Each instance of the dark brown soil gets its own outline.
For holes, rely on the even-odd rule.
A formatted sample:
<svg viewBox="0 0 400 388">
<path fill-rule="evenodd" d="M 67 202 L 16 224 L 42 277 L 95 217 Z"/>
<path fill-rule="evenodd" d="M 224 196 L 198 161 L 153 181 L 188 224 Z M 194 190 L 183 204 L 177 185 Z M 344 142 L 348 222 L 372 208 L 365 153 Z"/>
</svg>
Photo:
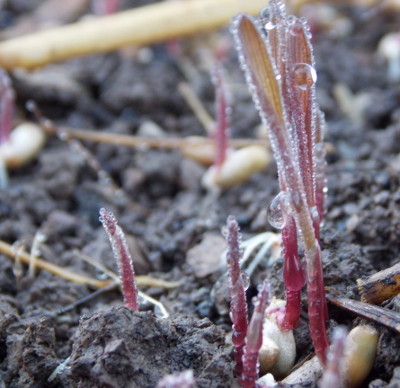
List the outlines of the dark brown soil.
<svg viewBox="0 0 400 388">
<path fill-rule="evenodd" d="M 181 281 L 181 286 L 171 290 L 142 286 L 141 290 L 162 302 L 172 316 L 164 320 L 154 318 L 150 305 L 143 305 L 139 314 L 122 307 L 122 296 L 116 290 L 104 293 L 63 313 L 59 310 L 91 294 L 94 290 L 40 270 L 32 280 L 24 266 L 22 276 L 16 276 L 17 268 L 9 257 L 0 254 L 0 387 L 154 387 L 163 375 L 181 370 L 193 369 L 199 387 L 235 387 L 231 349 L 225 345 L 225 332 L 230 330 L 229 316 L 216 308 L 210 290 L 223 273 L 213 261 L 207 275 L 196 273 L 196 259 L 187 260 L 189 250 L 210 236 L 218 236 L 229 214 L 236 215 L 245 238 L 272 229 L 266 218 L 266 207 L 278 191 L 276 168 L 272 165 L 263 173 L 254 175 L 246 184 L 233 188 L 212 202 L 199 184 L 205 168 L 176 151 L 135 149 L 120 146 L 86 143 L 87 148 L 126 194 L 113 190 L 106 179 L 100 179 L 77 150 L 59 139 L 49 137 L 45 147 L 34 162 L 10 174 L 10 188 L 0 191 L 0 239 L 12 244 L 19 240 L 29 249 L 39 227 L 47 239 L 40 249 L 43 258 L 76 272 L 100 277 L 105 276 L 83 261 L 75 252 L 78 248 L 116 272 L 116 267 L 106 235 L 98 220 L 100 207 L 113 211 L 127 235 L 134 254 L 137 273 L 172 281 Z M 321 237 L 326 285 L 344 296 L 359 299 L 355 280 L 397 263 L 400 251 L 400 163 L 400 82 L 388 80 L 385 61 L 376 54 L 378 41 L 387 33 L 399 30 L 400 14 L 338 5 L 337 12 L 350 23 L 351 32 L 338 36 L 345 31 L 316 28 L 314 32 L 315 54 L 318 73 L 317 99 L 330 127 L 325 140 L 333 146 L 328 156 L 327 176 L 329 189 L 325 222 Z M 40 70 L 41 79 L 20 71 L 12 73 L 21 113 L 26 100 L 34 99 L 44 114 L 60 125 L 126 134 L 138 134 L 148 120 L 156 123 L 166 136 L 204 135 L 203 129 L 178 92 L 177 86 L 185 77 L 177 59 L 164 43 L 149 47 L 150 59 L 121 52 L 75 59 Z M 223 61 L 233 93 L 232 137 L 254 137 L 258 120 L 233 49 Z M 381 335 L 377 361 L 364 387 L 398 387 L 400 376 L 400 334 L 375 324 Z M 207 108 L 213 111 L 214 91 L 199 48 L 208 46 L 210 38 L 202 34 L 195 40 L 182 40 L 181 44 L 196 73 L 190 83 Z M 357 120 L 352 120 L 341 111 L 332 91 L 340 83 L 344 83 L 355 95 L 368 94 L 368 99 Z M 270 279 L 273 294 L 283 298 L 282 261 L 278 260 L 271 269 L 260 268 L 251 279 L 249 299 L 255 294 L 256 286 L 265 276 Z M 301 326 L 295 330 L 298 361 L 313 353 L 307 326 L 307 299 L 304 291 Z M 32 10 L 22 0 L 0 13 L 0 22 L 5 27 L 14 22 L 17 15 Z M 331 329 L 340 324 L 352 326 L 357 317 L 329 304 Z M 48 378 L 59 364 L 70 356 L 70 363 L 50 383 Z M 204 252 L 211 261 L 223 252 L 214 247 L 214 251 Z M 399 312 L 400 298 L 396 297 L 387 307 Z M 125 1 L 123 7 L 131 7 L 133 2 Z"/>
</svg>

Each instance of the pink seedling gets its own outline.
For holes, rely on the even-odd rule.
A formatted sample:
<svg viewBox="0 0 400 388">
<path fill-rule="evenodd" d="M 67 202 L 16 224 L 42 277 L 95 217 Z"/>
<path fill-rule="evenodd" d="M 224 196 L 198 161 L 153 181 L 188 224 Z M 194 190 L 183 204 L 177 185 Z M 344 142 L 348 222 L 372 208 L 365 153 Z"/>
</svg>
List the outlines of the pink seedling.
<svg viewBox="0 0 400 388">
<path fill-rule="evenodd" d="M 332 344 L 331 348 L 328 353 L 327 357 L 327 361 L 326 368 L 324 371 L 323 376 L 319 385 L 320 388 L 335 388 L 340 387 L 342 378 L 341 377 L 341 372 L 343 368 L 343 362 L 345 346 L 346 336 L 347 338 L 348 331 L 345 327 L 339 326 L 334 329 L 332 340 Z"/>
<path fill-rule="evenodd" d="M 230 188 L 236 185 L 247 181 L 252 174 L 258 171 L 262 171 L 270 162 L 270 153 L 265 147 L 256 145 L 245 147 L 235 151 L 228 148 L 229 138 L 230 115 L 231 111 L 229 104 L 229 98 L 228 91 L 221 68 L 217 65 L 213 71 L 212 77 L 216 92 L 216 121 L 215 128 L 211 135 L 215 142 L 215 154 L 214 163 L 204 175 L 202 181 L 203 186 L 213 193 L 219 194 L 221 190 Z"/>
<path fill-rule="evenodd" d="M 215 87 L 216 99 L 216 123 L 215 128 L 211 135 L 214 138 L 216 150 L 215 155 L 214 168 L 218 170 L 220 169 L 226 158 L 228 147 L 229 137 L 230 115 L 231 109 L 228 102 L 229 100 L 228 91 L 221 67 L 216 65 L 212 72 L 212 80 Z"/>
<path fill-rule="evenodd" d="M 136 311 L 138 310 L 138 299 L 137 301 L 138 292 L 136 284 L 135 275 L 131 257 L 129 253 L 126 241 L 122 229 L 117 224 L 117 222 L 113 214 L 102 207 L 100 210 L 100 216 L 99 220 L 102 222 L 103 226 L 109 237 L 114 255 L 118 265 L 120 279 L 124 300 L 124 305 Z"/>
<path fill-rule="evenodd" d="M 265 313 L 269 300 L 269 284 L 265 281 L 259 291 L 252 316 L 247 330 L 246 341 L 246 345 L 244 349 L 243 360 L 243 370 L 241 382 L 243 388 L 254 388 L 256 380 L 258 379 L 259 371 L 259 351 L 262 345 L 263 339 L 263 327 L 265 319 Z"/>
<path fill-rule="evenodd" d="M 256 18 L 241 13 L 234 21 L 232 29 L 241 64 L 245 72 L 247 82 L 263 122 L 267 128 L 269 137 L 278 168 L 281 192 L 275 211 L 276 216 L 280 215 L 283 231 L 285 270 L 285 283 L 288 294 L 286 328 L 292 326 L 294 317 L 298 316 L 300 303 L 299 294 L 303 280 L 302 270 L 297 254 L 297 244 L 296 235 L 298 231 L 302 240 L 307 263 L 307 276 L 309 316 L 310 331 L 315 350 L 322 364 L 325 364 L 328 343 L 326 333 L 326 321 L 328 317 L 322 270 L 321 253 L 319 242 L 320 217 L 323 213 L 323 204 L 324 188 L 319 184 L 325 180 L 320 174 L 325 163 L 321 149 L 323 145 L 320 135 L 323 121 L 315 100 L 315 87 L 316 75 L 308 27 L 305 22 L 293 16 L 286 17 L 284 4 L 277 0 L 271 0 L 269 6 L 262 11 L 260 17 Z"/>
<path fill-rule="evenodd" d="M 2 144 L 9 139 L 9 135 L 13 127 L 14 106 L 15 94 L 13 88 L 12 88 L 10 79 L 6 71 L 0 68 L 0 144 Z"/>
<path fill-rule="evenodd" d="M 235 349 L 234 354 L 236 365 L 236 373 L 239 378 L 242 373 L 242 360 L 248 326 L 247 305 L 243 275 L 240 268 L 241 251 L 240 246 L 241 236 L 239 232 L 239 227 L 234 216 L 229 216 L 227 222 L 227 226 L 223 228 L 222 233 L 225 235 L 227 243 L 227 261 L 229 276 L 229 293 L 231 298 L 230 311 L 230 317 L 233 323 L 233 330 L 232 341 Z"/>
</svg>

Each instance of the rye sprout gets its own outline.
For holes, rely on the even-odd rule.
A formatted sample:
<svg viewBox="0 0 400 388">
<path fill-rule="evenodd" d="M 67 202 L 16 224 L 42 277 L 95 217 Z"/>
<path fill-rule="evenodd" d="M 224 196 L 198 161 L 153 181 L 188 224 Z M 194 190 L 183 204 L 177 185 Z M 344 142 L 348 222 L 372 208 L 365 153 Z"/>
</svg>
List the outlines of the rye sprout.
<svg viewBox="0 0 400 388">
<path fill-rule="evenodd" d="M 319 233 L 320 223 L 323 213 L 323 202 L 325 189 L 324 162 L 324 146 L 322 140 L 323 116 L 315 102 L 315 87 L 316 75 L 309 29 L 305 21 L 294 16 L 286 16 L 284 4 L 277 0 L 271 0 L 270 5 L 262 10 L 259 17 L 254 18 L 246 14 L 241 14 L 234 19 L 232 29 L 241 65 L 245 73 L 247 83 L 263 122 L 267 129 L 272 148 L 277 164 L 281 192 L 272 204 L 271 218 L 275 225 L 281 228 L 284 248 L 284 278 L 287 300 L 286 313 L 281 323 L 282 329 L 288 330 L 296 324 L 300 313 L 300 292 L 304 282 L 303 269 L 298 255 L 297 236 L 298 231 L 303 244 L 307 265 L 308 308 L 310 331 L 315 350 L 321 363 L 325 365 L 327 344 L 326 323 L 328 316 L 323 279 Z"/>
</svg>

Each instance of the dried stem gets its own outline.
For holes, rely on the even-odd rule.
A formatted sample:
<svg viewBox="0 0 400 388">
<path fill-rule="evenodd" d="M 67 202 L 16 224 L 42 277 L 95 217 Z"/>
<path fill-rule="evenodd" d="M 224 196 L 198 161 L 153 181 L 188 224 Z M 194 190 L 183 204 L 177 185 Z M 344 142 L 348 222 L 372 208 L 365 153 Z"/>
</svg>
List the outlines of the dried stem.
<svg viewBox="0 0 400 388">
<path fill-rule="evenodd" d="M 187 147 L 191 145 L 207 145 L 212 144 L 212 140 L 206 137 L 171 138 L 161 139 L 153 139 L 128 135 L 123 135 L 106 132 L 101 132 L 93 130 L 79 129 L 75 129 L 67 127 L 59 127 L 57 131 L 53 128 L 45 126 L 46 131 L 61 137 L 73 138 L 84 141 L 93 141 L 91 142 L 119 145 L 130 147 L 146 147 L 170 149 L 179 149 Z M 229 146 L 235 148 L 240 148 L 251 145 L 261 145 L 268 146 L 268 142 L 264 140 L 246 139 L 233 139 L 229 141 Z"/>
<path fill-rule="evenodd" d="M 117 224 L 117 222 L 113 214 L 102 208 L 100 211 L 100 219 L 109 237 L 114 255 L 118 265 L 122 290 L 124 298 L 124 302 L 125 306 L 129 307 L 136 311 L 138 310 L 138 302 L 137 300 L 138 292 L 136 284 L 135 273 L 133 267 L 132 261 L 122 229 Z"/>
<path fill-rule="evenodd" d="M 74 282 L 91 286 L 96 288 L 100 288 L 104 287 L 108 285 L 113 281 L 109 280 L 100 280 L 83 275 L 78 274 L 52 263 L 46 261 L 42 259 L 37 258 L 35 262 L 35 266 L 40 269 L 46 270 L 56 275 L 66 279 Z M 12 246 L 12 245 L 0 240 L 0 253 L 5 254 L 11 258 L 18 259 L 22 262 L 26 264 L 30 264 L 30 255 L 27 253 L 19 249 L 15 253 Z"/>
<path fill-rule="evenodd" d="M 235 216 L 228 216 L 227 225 L 222 232 L 226 236 L 227 246 L 227 260 L 229 275 L 229 293 L 231 298 L 230 311 L 230 316 L 233 323 L 233 330 L 232 341 L 235 348 L 235 359 L 237 376 L 241 376 L 242 372 L 242 363 L 243 349 L 245 345 L 245 341 L 248 323 L 247 312 L 247 305 L 244 284 L 240 264 L 241 255 L 240 242 L 241 237 L 239 231 L 239 227 L 234 217 Z"/>
<path fill-rule="evenodd" d="M 202 125 L 207 133 L 210 134 L 215 125 L 214 121 L 208 112 L 205 108 L 201 101 L 195 93 L 189 83 L 185 82 L 180 82 L 178 85 L 178 89 L 182 96 L 190 107 L 195 115 Z"/>
<path fill-rule="evenodd" d="M 0 65 L 7 70 L 17 67 L 32 69 L 53 62 L 65 60 L 77 56 L 112 51 L 128 45 L 146 45 L 180 36 L 220 27 L 227 23 L 231 17 L 239 12 L 248 12 L 255 15 L 264 4 L 264 0 L 189 0 L 162 2 L 94 19 L 85 20 L 69 25 L 47 30 L 8 40 L 0 43 Z"/>
</svg>

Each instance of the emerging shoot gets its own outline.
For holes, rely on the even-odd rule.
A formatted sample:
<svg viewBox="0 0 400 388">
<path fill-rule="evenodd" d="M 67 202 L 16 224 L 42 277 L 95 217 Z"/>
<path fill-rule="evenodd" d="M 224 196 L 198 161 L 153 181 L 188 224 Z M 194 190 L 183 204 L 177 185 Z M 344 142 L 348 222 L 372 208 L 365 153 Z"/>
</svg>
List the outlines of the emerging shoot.
<svg viewBox="0 0 400 388">
<path fill-rule="evenodd" d="M 109 237 L 114 255 L 118 265 L 120 279 L 124 300 L 124 305 L 136 311 L 138 310 L 138 299 L 137 301 L 138 292 L 136 284 L 135 274 L 132 261 L 122 229 L 117 224 L 117 222 L 113 214 L 102 207 L 100 210 L 100 216 L 99 220 L 102 222 L 103 226 Z"/>
<path fill-rule="evenodd" d="M 242 359 L 248 325 L 247 312 L 247 305 L 244 282 L 240 266 L 241 253 L 240 244 L 241 236 L 239 232 L 239 227 L 234 216 L 228 216 L 227 226 L 223 228 L 222 233 L 226 237 L 227 245 L 227 261 L 229 276 L 229 293 L 231 298 L 230 311 L 230 316 L 233 323 L 233 330 L 232 341 L 235 348 L 234 356 L 236 364 L 236 373 L 239 378 L 242 373 Z"/>
<path fill-rule="evenodd" d="M 262 345 L 263 339 L 263 328 L 266 308 L 269 300 L 269 284 L 265 281 L 259 289 L 259 292 L 255 303 L 255 307 L 247 330 L 246 341 L 246 345 L 244 351 L 243 360 L 242 387 L 245 388 L 254 388 L 256 380 L 258 379 L 259 369 L 259 351 Z"/>
<path fill-rule="evenodd" d="M 229 98 L 221 67 L 216 67 L 213 72 L 213 77 L 212 77 L 216 92 L 216 123 L 215 128 L 211 135 L 215 143 L 215 156 L 214 163 L 207 171 L 202 179 L 202 185 L 209 190 L 218 194 L 221 190 L 225 190 L 245 182 L 256 172 L 264 170 L 270 163 L 270 153 L 265 147 L 256 145 L 245 147 L 235 151 L 228 148 L 229 138 L 230 113 Z"/>
</svg>

